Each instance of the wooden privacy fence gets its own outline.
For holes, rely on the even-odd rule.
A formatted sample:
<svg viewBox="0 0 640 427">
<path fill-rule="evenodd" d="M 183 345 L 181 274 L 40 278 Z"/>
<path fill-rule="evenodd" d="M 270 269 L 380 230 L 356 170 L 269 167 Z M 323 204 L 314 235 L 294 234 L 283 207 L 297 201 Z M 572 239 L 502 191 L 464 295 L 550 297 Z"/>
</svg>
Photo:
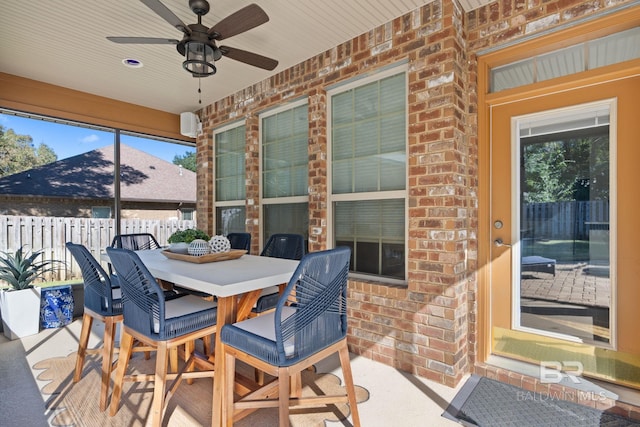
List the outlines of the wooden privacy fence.
<svg viewBox="0 0 640 427">
<path fill-rule="evenodd" d="M 79 268 L 65 247 L 65 243 L 69 241 L 85 245 L 98 260 L 103 249 L 110 245 L 115 233 L 115 221 L 111 219 L 52 217 L 0 216 L 0 251 L 7 252 L 12 252 L 24 245 L 31 251 L 44 250 L 38 261 L 60 261 L 65 264 L 54 273 L 48 276 L 47 280 L 66 280 L 82 277 Z M 166 245 L 168 237 L 174 232 L 178 230 L 196 227 L 196 221 L 124 219 L 121 222 L 121 234 L 146 233 L 152 233 L 161 245 Z"/>
<path fill-rule="evenodd" d="M 588 240 L 590 230 L 597 224 L 606 224 L 608 230 L 609 216 L 609 201 L 602 200 L 594 201 L 573 201 L 546 203 L 531 203 L 523 205 L 521 228 L 523 238 L 573 240 Z"/>
</svg>

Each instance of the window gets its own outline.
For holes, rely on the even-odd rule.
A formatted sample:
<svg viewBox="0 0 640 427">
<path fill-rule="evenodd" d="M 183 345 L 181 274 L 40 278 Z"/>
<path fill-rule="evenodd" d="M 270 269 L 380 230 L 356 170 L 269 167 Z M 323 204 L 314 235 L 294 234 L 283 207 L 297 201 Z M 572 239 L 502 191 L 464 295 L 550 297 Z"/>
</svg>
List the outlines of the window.
<svg viewBox="0 0 640 427">
<path fill-rule="evenodd" d="M 24 113 L 0 108 L 0 135 L 5 128 L 11 138 L 9 164 L 0 160 L 0 177 L 23 173 L 42 185 L 19 186 L 6 194 L 27 195 L 40 199 L 35 209 L 18 199 L 6 204 L 11 207 L 11 214 L 57 217 L 84 217 L 121 219 L 114 227 L 116 233 L 152 231 L 160 242 L 166 238 L 165 227 L 157 225 L 159 221 L 177 220 L 176 213 L 181 208 L 196 208 L 196 158 L 194 145 L 175 140 L 50 117 Z M 115 181 L 116 150 L 119 154 L 119 175 Z M 59 199 L 68 200 L 63 204 L 50 201 Z M 22 180 L 7 177 L 16 185 Z M 116 193 L 115 186 L 119 183 L 120 191 Z M 37 145 L 28 141 L 39 141 Z"/>
<path fill-rule="evenodd" d="M 162 139 L 152 140 L 143 135 L 121 131 L 120 136 L 120 167 L 121 233 L 151 232 L 161 245 L 168 236 L 164 228 L 156 225 L 156 221 L 169 221 L 176 218 L 176 214 L 180 211 L 181 220 L 191 221 L 195 219 L 193 213 L 196 207 L 197 193 L 196 168 L 196 148 L 192 145 L 185 145 Z M 177 225 L 181 228 L 191 225 Z"/>
<path fill-rule="evenodd" d="M 181 209 L 181 214 L 182 220 L 187 220 L 191 221 L 194 220 L 194 209 Z"/>
<path fill-rule="evenodd" d="M 245 206 L 230 206 L 226 207 L 216 207 L 216 235 L 227 235 L 234 232 L 245 232 L 246 211 Z"/>
<path fill-rule="evenodd" d="M 528 114 L 511 119 L 514 140 L 512 160 L 512 182 L 518 183 L 512 204 L 512 221 L 521 236 L 520 241 L 511 251 L 515 259 L 512 282 L 515 307 L 513 327 L 525 331 L 535 329 L 537 334 L 559 337 L 607 347 L 615 340 L 614 326 L 615 304 L 611 304 L 609 295 L 615 295 L 615 264 L 612 260 L 612 247 L 615 243 L 616 217 L 616 193 L 611 178 L 616 176 L 615 157 L 615 139 L 616 101 L 612 99 Z M 570 280 L 575 291 L 568 295 L 561 292 L 553 307 L 560 312 L 567 312 L 575 307 L 574 303 L 581 302 L 588 306 L 598 306 L 591 319 L 588 314 L 582 328 L 575 328 L 557 321 L 558 315 L 553 311 L 536 310 L 536 298 L 541 295 L 540 289 L 560 289 Z M 544 277 L 545 286 L 541 286 L 540 277 Z M 579 300 L 574 299 L 572 294 L 579 294 Z"/>
<path fill-rule="evenodd" d="M 265 242 L 273 233 L 296 233 L 308 237 L 308 166 L 309 162 L 308 147 L 308 107 L 306 101 L 300 101 L 293 104 L 282 107 L 261 115 L 261 166 L 263 217 L 263 237 Z"/>
<path fill-rule="evenodd" d="M 335 246 L 349 246 L 352 250 L 351 268 L 354 273 L 369 276 L 373 275 L 405 281 L 406 166 L 406 116 L 406 76 L 396 68 L 369 79 L 348 84 L 330 91 L 331 179 L 331 193 L 333 213 L 333 235 Z"/>
<path fill-rule="evenodd" d="M 232 232 L 245 232 L 246 210 L 245 206 L 246 190 L 245 182 L 246 178 L 245 163 L 246 129 L 245 125 L 232 124 L 214 133 L 215 157 L 215 177 L 216 233 L 226 235 Z"/>
<path fill-rule="evenodd" d="M 103 219 L 110 219 L 111 217 L 111 208 L 107 206 L 99 207 L 95 206 L 93 207 L 92 208 L 92 218 Z"/>
<path fill-rule="evenodd" d="M 491 85 L 491 92 L 496 92 L 525 85 L 548 80 L 635 59 L 640 57 L 640 26 L 631 29 L 557 50 L 519 61 L 492 68 L 490 73 Z"/>
</svg>

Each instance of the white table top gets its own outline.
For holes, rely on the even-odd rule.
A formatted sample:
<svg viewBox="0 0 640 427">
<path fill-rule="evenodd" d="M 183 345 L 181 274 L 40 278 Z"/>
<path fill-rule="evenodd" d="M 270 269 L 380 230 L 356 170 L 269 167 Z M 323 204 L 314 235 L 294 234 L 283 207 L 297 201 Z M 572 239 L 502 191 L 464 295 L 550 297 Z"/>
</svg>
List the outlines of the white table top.
<svg viewBox="0 0 640 427">
<path fill-rule="evenodd" d="M 142 261 L 154 277 L 171 282 L 183 287 L 221 297 L 227 297 L 288 282 L 300 261 L 250 255 L 244 255 L 238 259 L 198 264 L 185 261 L 170 259 L 164 256 L 161 249 L 140 251 L 136 252 Z M 101 259 L 108 261 L 108 255 L 102 254 Z"/>
</svg>

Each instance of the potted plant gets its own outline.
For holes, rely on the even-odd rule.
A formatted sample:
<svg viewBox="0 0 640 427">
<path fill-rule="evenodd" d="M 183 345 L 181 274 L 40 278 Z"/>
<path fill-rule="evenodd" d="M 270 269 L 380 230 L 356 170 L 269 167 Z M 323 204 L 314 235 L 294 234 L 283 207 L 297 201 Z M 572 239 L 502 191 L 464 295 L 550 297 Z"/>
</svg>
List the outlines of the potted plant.
<svg viewBox="0 0 640 427">
<path fill-rule="evenodd" d="M 187 229 L 183 230 L 179 230 L 175 232 L 168 238 L 168 242 L 170 245 L 169 250 L 173 252 L 180 253 L 188 254 L 188 247 L 191 242 L 197 239 L 202 239 L 208 241 L 210 238 L 205 232 L 199 229 Z"/>
<path fill-rule="evenodd" d="M 25 250 L 24 246 L 12 253 L 0 252 L 0 281 L 9 285 L 0 290 L 0 311 L 2 318 L 4 335 L 11 340 L 38 333 L 39 329 L 40 297 L 40 289 L 33 285 L 35 280 L 41 278 L 46 273 L 54 270 L 54 261 L 36 261 L 43 251 L 30 252 Z"/>
</svg>

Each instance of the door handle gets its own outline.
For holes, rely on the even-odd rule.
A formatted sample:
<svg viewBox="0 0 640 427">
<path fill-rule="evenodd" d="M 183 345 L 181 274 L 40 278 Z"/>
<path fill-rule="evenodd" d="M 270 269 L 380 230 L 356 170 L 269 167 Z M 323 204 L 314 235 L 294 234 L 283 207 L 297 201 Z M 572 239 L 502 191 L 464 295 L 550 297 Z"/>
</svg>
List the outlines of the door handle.
<svg viewBox="0 0 640 427">
<path fill-rule="evenodd" d="M 502 238 L 498 238 L 494 240 L 494 242 L 495 246 L 500 247 L 504 246 L 507 247 L 513 247 L 511 246 L 513 245 L 504 243 L 503 239 Z"/>
</svg>

